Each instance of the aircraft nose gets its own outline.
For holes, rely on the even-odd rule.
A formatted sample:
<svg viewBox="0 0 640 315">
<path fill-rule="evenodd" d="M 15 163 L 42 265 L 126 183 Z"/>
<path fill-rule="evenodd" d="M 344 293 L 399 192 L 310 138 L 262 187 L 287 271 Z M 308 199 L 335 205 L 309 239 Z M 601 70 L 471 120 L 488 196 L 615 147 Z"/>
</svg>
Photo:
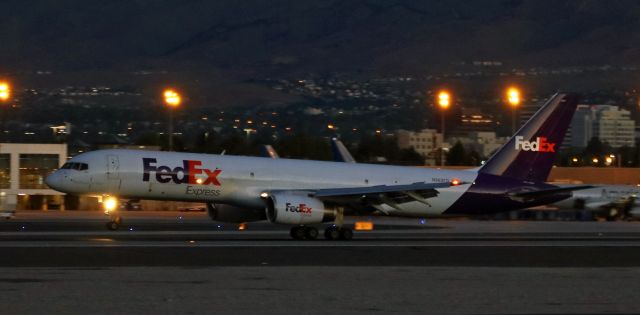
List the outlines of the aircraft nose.
<svg viewBox="0 0 640 315">
<path fill-rule="evenodd" d="M 49 175 L 45 178 L 45 184 L 51 188 L 55 190 L 59 190 L 61 182 L 62 182 L 62 175 L 59 171 L 55 171 Z"/>
</svg>

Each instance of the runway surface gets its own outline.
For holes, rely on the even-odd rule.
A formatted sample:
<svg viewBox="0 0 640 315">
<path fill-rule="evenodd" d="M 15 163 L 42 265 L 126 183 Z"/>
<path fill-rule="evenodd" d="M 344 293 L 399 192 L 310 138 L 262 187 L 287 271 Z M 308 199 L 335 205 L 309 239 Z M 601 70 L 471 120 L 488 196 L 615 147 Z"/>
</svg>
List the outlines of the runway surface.
<svg viewBox="0 0 640 315">
<path fill-rule="evenodd" d="M 289 238 L 287 227 L 263 223 L 248 224 L 243 231 L 236 224 L 216 224 L 201 213 L 124 213 L 124 227 L 117 232 L 104 229 L 105 218 L 97 213 L 68 212 L 19 212 L 15 219 L 0 222 L 0 303 L 6 306 L 6 314 L 73 313 L 110 314 L 134 313 L 151 314 L 205 314 L 218 313 L 277 314 L 290 313 L 323 314 L 330 312 L 345 314 L 397 313 L 442 314 L 635 314 L 640 313 L 640 222 L 566 222 L 439 220 L 363 218 L 374 223 L 374 231 L 357 231 L 352 241 L 294 241 Z"/>
<path fill-rule="evenodd" d="M 373 223 L 373 231 L 357 231 L 352 241 L 329 241 L 321 239 L 310 241 L 297 241 L 290 239 L 288 227 L 263 222 L 247 224 L 242 231 L 237 224 L 222 224 L 213 222 L 201 213 L 160 212 L 156 213 L 124 213 L 124 224 L 119 231 L 109 231 L 103 226 L 107 219 L 98 213 L 19 213 L 17 218 L 0 223 L 0 247 L 5 254 L 0 256 L 0 266 L 63 267 L 158 266 L 462 266 L 493 266 L 576 267 L 631 267 L 640 265 L 640 222 L 556 222 L 516 221 L 431 220 L 386 218 L 359 218 Z"/>
</svg>

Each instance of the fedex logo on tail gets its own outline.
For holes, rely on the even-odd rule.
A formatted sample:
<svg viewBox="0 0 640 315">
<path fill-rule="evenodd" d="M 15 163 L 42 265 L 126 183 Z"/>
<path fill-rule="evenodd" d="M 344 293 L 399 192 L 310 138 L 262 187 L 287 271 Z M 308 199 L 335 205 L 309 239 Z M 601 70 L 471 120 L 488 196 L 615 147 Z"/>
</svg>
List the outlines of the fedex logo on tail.
<svg viewBox="0 0 640 315">
<path fill-rule="evenodd" d="M 515 147 L 516 150 L 530 151 L 539 152 L 555 152 L 555 147 L 556 143 L 552 143 L 548 142 L 546 137 L 538 137 L 533 141 L 525 141 L 522 136 L 516 136 Z"/>
<path fill-rule="evenodd" d="M 218 178 L 221 171 L 220 169 L 210 170 L 211 169 L 202 168 L 202 161 L 187 160 L 183 160 L 183 165 L 173 168 L 163 165 L 157 166 L 157 159 L 153 158 L 143 158 L 143 181 L 147 182 L 150 181 L 151 173 L 155 173 L 155 179 L 161 183 L 167 183 L 172 181 L 176 184 L 184 184 L 207 185 L 222 186 Z"/>
</svg>

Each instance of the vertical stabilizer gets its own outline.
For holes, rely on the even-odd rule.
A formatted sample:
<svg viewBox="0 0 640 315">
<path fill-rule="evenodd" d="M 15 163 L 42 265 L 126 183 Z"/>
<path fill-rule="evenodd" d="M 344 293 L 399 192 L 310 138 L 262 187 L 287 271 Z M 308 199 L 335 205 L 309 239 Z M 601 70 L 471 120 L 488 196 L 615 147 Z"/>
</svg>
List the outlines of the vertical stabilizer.
<svg viewBox="0 0 640 315">
<path fill-rule="evenodd" d="M 331 146 L 334 158 L 334 161 L 341 162 L 352 163 L 356 163 L 355 159 L 353 157 L 343 143 L 339 140 L 335 138 L 334 137 L 331 141 Z"/>
<path fill-rule="evenodd" d="M 560 93 L 551 97 L 521 129 L 498 151 L 480 168 L 478 172 L 489 174 L 508 177 L 521 180 L 536 182 L 544 182 L 547 178 L 576 108 L 578 100 L 577 95 Z"/>
<path fill-rule="evenodd" d="M 279 156 L 275 149 L 270 145 L 262 145 L 261 148 L 260 153 L 262 157 L 268 157 L 273 159 L 277 159 L 280 157 Z"/>
</svg>

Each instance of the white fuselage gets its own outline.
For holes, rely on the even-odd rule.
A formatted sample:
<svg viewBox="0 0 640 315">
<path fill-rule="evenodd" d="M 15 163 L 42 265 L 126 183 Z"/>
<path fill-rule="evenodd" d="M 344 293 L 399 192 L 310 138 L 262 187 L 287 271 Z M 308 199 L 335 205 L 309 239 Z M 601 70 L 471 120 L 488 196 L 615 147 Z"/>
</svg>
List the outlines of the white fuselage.
<svg viewBox="0 0 640 315">
<path fill-rule="evenodd" d="M 101 150 L 78 155 L 69 162 L 88 163 L 87 170 L 61 169 L 47 179 L 47 183 L 54 188 L 69 193 L 91 195 L 110 195 L 126 198 L 206 202 L 235 205 L 241 207 L 257 208 L 265 206 L 260 194 L 268 191 L 358 187 L 423 183 L 434 183 L 451 182 L 454 178 L 464 183 L 472 183 L 477 176 L 477 171 L 430 169 L 426 168 L 316 161 L 237 156 L 129 150 Z M 429 199 L 429 205 L 415 201 L 401 204 L 399 209 L 384 205 L 387 211 L 396 215 L 411 216 L 439 215 L 452 205 L 469 188 L 469 184 L 438 189 L 438 196 Z M 190 179 L 182 169 L 190 167 L 193 175 Z"/>
</svg>

